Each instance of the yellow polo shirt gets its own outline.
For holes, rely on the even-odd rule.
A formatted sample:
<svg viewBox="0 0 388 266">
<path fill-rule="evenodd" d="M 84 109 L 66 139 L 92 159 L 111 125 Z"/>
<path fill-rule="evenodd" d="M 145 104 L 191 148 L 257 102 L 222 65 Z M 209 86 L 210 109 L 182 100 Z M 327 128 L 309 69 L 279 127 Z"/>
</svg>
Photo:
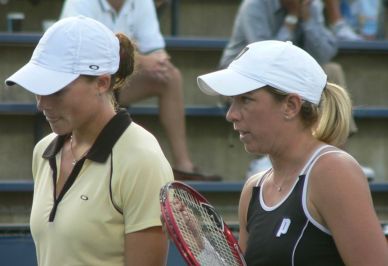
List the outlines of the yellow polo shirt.
<svg viewBox="0 0 388 266">
<path fill-rule="evenodd" d="M 57 200 L 54 199 L 55 190 L 54 186 L 60 167 L 60 161 L 63 142 L 70 136 L 59 136 L 51 134 L 40 141 L 34 149 L 33 162 L 34 193 L 32 210 L 30 219 L 31 231 L 35 244 L 39 266 L 69 265 L 108 266 L 124 265 L 124 238 L 125 234 L 160 225 L 159 191 L 164 184 L 173 179 L 172 170 L 157 141 L 149 132 L 130 120 L 129 115 L 124 111 L 120 111 L 105 127 L 88 153 L 85 159 L 78 162 L 75 166 Z"/>
</svg>

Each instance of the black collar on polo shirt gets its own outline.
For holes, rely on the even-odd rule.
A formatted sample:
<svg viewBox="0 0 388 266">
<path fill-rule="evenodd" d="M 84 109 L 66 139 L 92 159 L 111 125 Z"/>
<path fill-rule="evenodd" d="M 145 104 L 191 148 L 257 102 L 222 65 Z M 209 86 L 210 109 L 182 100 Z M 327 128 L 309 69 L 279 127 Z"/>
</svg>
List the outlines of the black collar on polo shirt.
<svg viewBox="0 0 388 266">
<path fill-rule="evenodd" d="M 49 160 L 50 167 L 52 171 L 53 189 L 54 204 L 49 216 L 49 222 L 53 222 L 55 218 L 57 208 L 61 200 L 65 194 L 73 184 L 81 169 L 85 160 L 88 159 L 100 163 L 104 163 L 108 158 L 116 142 L 131 123 L 132 121 L 126 110 L 120 110 L 107 124 L 99 134 L 95 142 L 89 151 L 84 157 L 77 161 L 57 198 L 56 188 L 57 176 L 56 154 L 60 151 L 64 144 L 65 140 L 69 138 L 70 134 L 57 136 L 48 146 L 44 152 L 42 157 Z"/>
<path fill-rule="evenodd" d="M 112 149 L 114 145 L 125 130 L 129 126 L 132 121 L 130 116 L 127 111 L 123 109 L 118 112 L 107 124 L 100 133 L 97 138 L 95 142 L 85 157 L 90 160 L 97 162 L 103 163 L 107 160 Z M 42 156 L 43 158 L 47 159 L 54 158 L 56 154 L 60 151 L 64 144 L 65 140 L 71 136 L 67 135 L 60 135 L 55 138 L 48 146 Z"/>
</svg>

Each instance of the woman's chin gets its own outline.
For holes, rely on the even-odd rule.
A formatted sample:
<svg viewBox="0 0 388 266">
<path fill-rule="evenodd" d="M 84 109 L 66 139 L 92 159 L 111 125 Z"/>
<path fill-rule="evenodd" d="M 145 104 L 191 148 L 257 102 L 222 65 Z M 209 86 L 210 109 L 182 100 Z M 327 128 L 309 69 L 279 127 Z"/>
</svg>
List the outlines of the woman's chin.
<svg viewBox="0 0 388 266">
<path fill-rule="evenodd" d="M 244 144 L 245 151 L 250 154 L 257 154 L 257 153 L 256 149 L 255 149 L 252 147 L 246 144 Z"/>
</svg>

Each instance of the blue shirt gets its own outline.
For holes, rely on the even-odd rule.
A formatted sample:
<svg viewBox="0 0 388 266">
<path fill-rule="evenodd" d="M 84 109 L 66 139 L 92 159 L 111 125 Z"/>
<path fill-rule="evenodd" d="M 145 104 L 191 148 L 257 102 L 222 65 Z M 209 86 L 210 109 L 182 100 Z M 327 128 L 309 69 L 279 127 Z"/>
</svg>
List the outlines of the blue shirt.
<svg viewBox="0 0 388 266">
<path fill-rule="evenodd" d="M 280 0 L 244 0 L 240 6 L 236 16 L 231 37 L 223 53 L 220 63 L 221 68 L 227 67 L 230 63 L 245 46 L 253 42 L 265 40 L 279 40 L 284 41 L 289 40 L 303 49 L 316 59 L 320 64 L 324 64 L 330 61 L 337 53 L 338 48 L 335 36 L 326 28 L 323 13 L 323 3 L 319 0 L 313 0 L 310 7 L 310 20 L 299 23 L 294 33 L 290 32 L 284 24 L 284 21 L 287 14 L 285 9 L 281 5 Z"/>
</svg>

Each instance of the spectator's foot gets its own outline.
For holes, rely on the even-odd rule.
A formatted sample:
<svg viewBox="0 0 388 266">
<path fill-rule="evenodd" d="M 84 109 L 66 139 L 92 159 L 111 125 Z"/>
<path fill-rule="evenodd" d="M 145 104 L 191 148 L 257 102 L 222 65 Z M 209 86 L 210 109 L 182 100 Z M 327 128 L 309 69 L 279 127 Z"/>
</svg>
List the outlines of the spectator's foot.
<svg viewBox="0 0 388 266">
<path fill-rule="evenodd" d="M 330 27 L 332 31 L 336 37 L 338 41 L 360 41 L 364 39 L 359 35 L 352 29 L 350 25 L 347 24 L 344 20 L 340 20 Z"/>
<path fill-rule="evenodd" d="M 173 170 L 175 180 L 184 181 L 221 181 L 222 179 L 222 177 L 218 175 L 211 174 L 207 174 L 196 172 L 187 172 L 174 169 Z"/>
</svg>

